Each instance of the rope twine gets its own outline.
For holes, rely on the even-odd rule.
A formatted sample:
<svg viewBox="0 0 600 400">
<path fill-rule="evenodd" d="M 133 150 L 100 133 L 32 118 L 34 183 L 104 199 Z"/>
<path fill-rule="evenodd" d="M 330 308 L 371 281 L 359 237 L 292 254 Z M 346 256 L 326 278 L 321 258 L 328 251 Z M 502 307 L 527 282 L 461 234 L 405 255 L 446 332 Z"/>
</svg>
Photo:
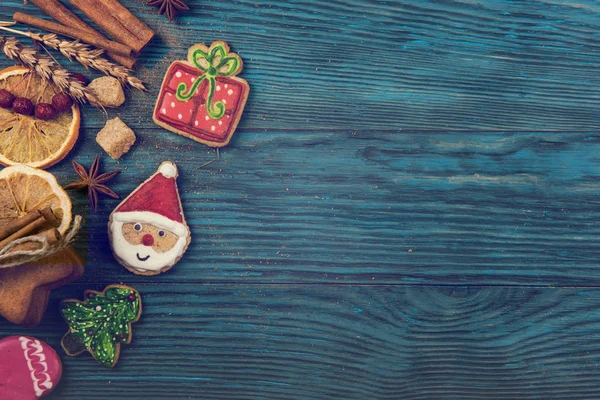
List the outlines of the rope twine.
<svg viewBox="0 0 600 400">
<path fill-rule="evenodd" d="M 21 238 L 13 241 L 0 249 L 0 269 L 3 269 L 26 264 L 33 263 L 41 259 L 52 255 L 62 250 L 71 244 L 74 240 L 81 227 L 82 221 L 82 216 L 76 215 L 71 228 L 63 238 L 55 245 L 50 245 L 47 238 L 34 235 Z M 20 245 L 29 243 L 36 244 L 41 244 L 41 248 L 30 250 L 19 250 L 11 252 L 11 250 Z"/>
</svg>

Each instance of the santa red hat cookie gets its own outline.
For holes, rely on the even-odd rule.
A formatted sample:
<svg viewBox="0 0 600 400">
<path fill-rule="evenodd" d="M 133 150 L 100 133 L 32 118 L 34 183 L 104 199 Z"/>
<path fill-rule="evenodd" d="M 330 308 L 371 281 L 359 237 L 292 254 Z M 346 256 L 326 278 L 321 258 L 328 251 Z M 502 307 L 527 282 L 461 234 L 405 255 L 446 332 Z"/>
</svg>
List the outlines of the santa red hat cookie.
<svg viewBox="0 0 600 400">
<path fill-rule="evenodd" d="M 161 164 L 157 172 L 144 182 L 119 204 L 109 217 L 109 237 L 114 256 L 123 266 L 135 274 L 142 275 L 156 275 L 169 269 L 175 265 L 186 251 L 191 239 L 191 234 L 184 216 L 176 182 L 178 171 L 176 165 L 168 160 Z"/>
<path fill-rule="evenodd" d="M 228 44 L 223 41 L 215 41 L 209 47 L 204 44 L 197 44 L 188 49 L 188 61 L 174 61 L 166 72 L 156 104 L 153 115 L 154 122 L 165 129 L 212 147 L 222 147 L 228 144 L 241 118 L 248 96 L 250 87 L 247 81 L 236 76 L 241 72 L 243 65 L 242 59 L 236 54 L 230 51 Z"/>
</svg>

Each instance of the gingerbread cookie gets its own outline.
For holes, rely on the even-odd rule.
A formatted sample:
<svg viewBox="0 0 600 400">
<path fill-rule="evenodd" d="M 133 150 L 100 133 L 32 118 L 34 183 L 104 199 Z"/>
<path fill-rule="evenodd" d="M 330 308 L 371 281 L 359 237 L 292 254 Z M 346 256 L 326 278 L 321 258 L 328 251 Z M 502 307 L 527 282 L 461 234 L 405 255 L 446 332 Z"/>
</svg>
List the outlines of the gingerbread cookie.
<svg viewBox="0 0 600 400">
<path fill-rule="evenodd" d="M 50 393 L 56 386 L 60 380 L 62 373 L 62 364 L 56 352 L 45 343 L 34 338 L 22 336 L 11 336 L 0 340 L 0 400 L 36 400 Z"/>
<path fill-rule="evenodd" d="M 75 280 L 82 276 L 84 269 L 84 262 L 74 248 L 69 247 L 55 254 L 28 265 L 19 266 L 10 268 L 0 269 L 0 314 L 10 322 L 28 327 L 32 327 L 38 325 L 46 309 L 51 291 Z"/>
<path fill-rule="evenodd" d="M 189 49 L 187 61 L 175 61 L 167 70 L 154 111 L 153 118 L 156 124 L 166 129 L 212 147 L 222 147 L 228 144 L 239 122 L 249 94 L 248 82 L 236 76 L 242 70 L 243 64 L 241 59 L 237 54 L 230 52 L 228 44 L 222 41 L 214 41 L 209 48 L 203 44 L 196 44 Z"/>
<path fill-rule="evenodd" d="M 176 180 L 178 173 L 176 165 L 168 160 L 162 163 L 157 172 L 130 194 L 112 213 L 109 220 L 109 239 L 115 258 L 126 268 L 137 275 L 156 275 L 169 269 L 178 262 L 186 250 L 191 240 L 191 234 L 183 213 Z"/>
<path fill-rule="evenodd" d="M 68 299 L 61 302 L 61 312 L 69 327 L 61 342 L 63 348 L 69 356 L 76 356 L 87 351 L 101 364 L 108 367 L 115 367 L 119 357 L 121 344 L 129 344 L 132 339 L 132 329 L 131 324 L 138 321 L 142 312 L 141 298 L 138 291 L 130 287 L 122 285 L 109 285 L 101 292 L 89 290 L 84 293 L 85 300 Z"/>
</svg>

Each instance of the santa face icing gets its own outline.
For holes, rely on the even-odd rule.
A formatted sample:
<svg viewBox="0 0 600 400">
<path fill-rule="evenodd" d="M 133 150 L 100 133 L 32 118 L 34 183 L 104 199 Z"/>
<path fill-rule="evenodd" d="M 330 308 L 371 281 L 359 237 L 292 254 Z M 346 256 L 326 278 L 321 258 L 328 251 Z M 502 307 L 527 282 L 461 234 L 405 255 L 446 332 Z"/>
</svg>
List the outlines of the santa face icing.
<svg viewBox="0 0 600 400">
<path fill-rule="evenodd" d="M 140 271 L 159 271 L 163 268 L 172 266 L 181 257 L 187 244 L 187 235 L 180 237 L 165 228 L 148 223 L 137 222 L 133 223 L 127 223 L 116 221 L 111 225 L 111 229 L 113 240 L 113 247 L 116 256 L 122 260 L 128 265 Z"/>
<path fill-rule="evenodd" d="M 165 271 L 174 265 L 182 256 L 190 242 L 190 233 L 183 214 L 176 184 L 177 170 L 175 165 L 170 162 L 164 162 L 160 167 L 158 172 L 141 185 L 127 198 L 121 203 L 111 215 L 111 219 L 109 223 L 109 236 L 114 255 L 119 262 L 134 273 L 152 275 Z"/>
<path fill-rule="evenodd" d="M 60 380 L 62 373 L 62 365 L 56 352 L 45 343 L 31 337 L 17 336 L 13 336 L 0 340 L 0 400 L 33 400 L 38 399 L 50 393 Z"/>
</svg>

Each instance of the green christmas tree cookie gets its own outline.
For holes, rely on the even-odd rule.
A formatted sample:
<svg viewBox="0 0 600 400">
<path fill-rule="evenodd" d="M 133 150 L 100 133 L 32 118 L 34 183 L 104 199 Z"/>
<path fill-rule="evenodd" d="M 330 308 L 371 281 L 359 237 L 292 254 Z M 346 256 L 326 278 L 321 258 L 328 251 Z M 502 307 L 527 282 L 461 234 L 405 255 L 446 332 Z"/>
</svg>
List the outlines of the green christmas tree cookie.
<svg viewBox="0 0 600 400">
<path fill-rule="evenodd" d="M 132 336 L 131 324 L 138 321 L 141 315 L 142 307 L 140 294 L 133 288 L 122 285 L 108 285 L 103 292 L 91 291 L 85 291 L 85 300 L 68 299 L 61 302 L 61 313 L 69 326 L 69 330 L 63 338 L 61 344 L 66 353 L 71 356 L 76 356 L 86 351 L 90 352 L 93 357 L 104 366 L 111 367 L 115 366 L 119 357 L 121 343 L 127 344 L 131 342 Z"/>
</svg>

